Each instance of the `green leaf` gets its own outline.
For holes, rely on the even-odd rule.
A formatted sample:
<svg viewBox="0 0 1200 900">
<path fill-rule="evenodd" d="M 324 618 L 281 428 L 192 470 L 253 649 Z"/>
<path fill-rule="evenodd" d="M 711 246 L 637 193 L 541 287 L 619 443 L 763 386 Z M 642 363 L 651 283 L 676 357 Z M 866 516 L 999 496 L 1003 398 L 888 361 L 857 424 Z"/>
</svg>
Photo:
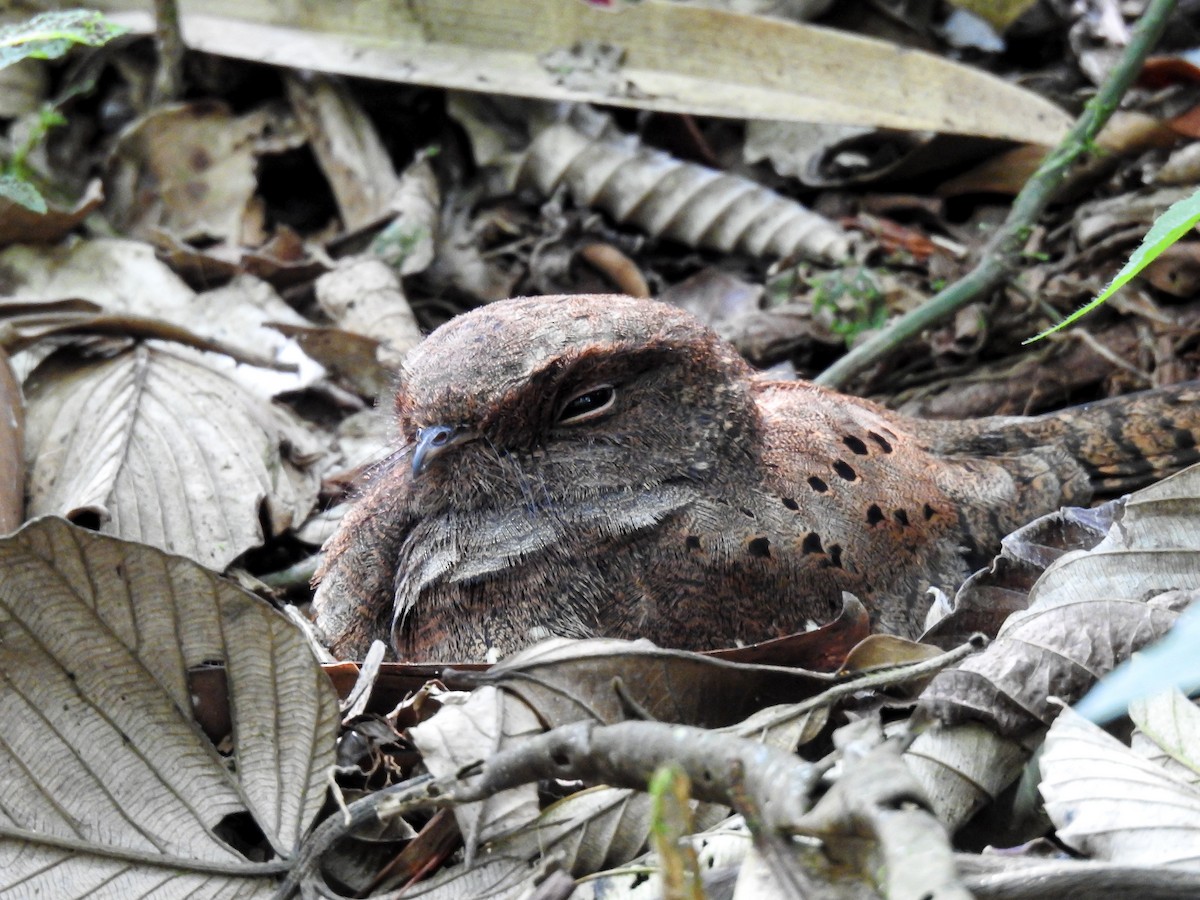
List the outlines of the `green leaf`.
<svg viewBox="0 0 1200 900">
<path fill-rule="evenodd" d="M 24 22 L 0 27 L 0 69 L 26 58 L 53 59 L 63 56 L 75 45 L 100 46 L 129 29 L 108 21 L 97 11 L 77 9 L 43 13 Z"/>
<path fill-rule="evenodd" d="M 0 198 L 9 200 L 26 208 L 36 213 L 43 214 L 47 213 L 47 203 L 40 193 L 30 182 L 22 180 L 12 175 L 0 175 Z"/>
<path fill-rule="evenodd" d="M 1156 220 L 1143 239 L 1141 244 L 1107 287 L 1093 300 L 1057 324 L 1022 343 L 1028 344 L 1041 339 L 1073 323 L 1102 304 L 1191 229 L 1200 221 L 1200 189 L 1193 195 L 1177 202 L 1170 207 Z"/>
</svg>

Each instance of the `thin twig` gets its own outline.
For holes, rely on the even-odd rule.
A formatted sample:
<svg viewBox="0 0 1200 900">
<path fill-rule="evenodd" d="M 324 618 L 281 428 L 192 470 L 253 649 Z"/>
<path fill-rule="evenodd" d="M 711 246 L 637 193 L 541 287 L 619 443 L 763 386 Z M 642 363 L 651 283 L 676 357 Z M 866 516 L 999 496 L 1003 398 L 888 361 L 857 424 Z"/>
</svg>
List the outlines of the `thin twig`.
<svg viewBox="0 0 1200 900">
<path fill-rule="evenodd" d="M 1151 0 L 1146 11 L 1133 29 L 1129 45 L 1101 88 L 1060 144 L 1049 153 L 1016 198 L 1005 222 L 986 248 L 978 265 L 968 274 L 845 355 L 815 380 L 827 386 L 839 387 L 923 330 L 944 319 L 981 296 L 999 287 L 1015 273 L 1029 230 L 1054 198 L 1070 166 L 1093 145 L 1093 141 L 1141 69 L 1144 60 L 1160 37 L 1176 0 Z"/>
<path fill-rule="evenodd" d="M 797 703 L 775 706 L 768 715 L 756 717 L 753 721 L 756 730 L 776 728 L 795 720 L 821 707 L 832 706 L 840 699 L 863 691 L 889 687 L 924 678 L 955 665 L 984 648 L 987 640 L 981 635 L 977 635 L 958 647 L 929 659 L 870 672 L 830 687 L 818 695 Z M 739 723 L 719 730 L 725 733 L 739 733 L 744 724 Z"/>
<path fill-rule="evenodd" d="M 183 94 L 183 61 L 186 48 L 182 37 L 177 0 L 155 0 L 155 37 L 158 54 L 158 66 L 153 83 L 153 103 L 158 105 L 178 100 Z"/>
<path fill-rule="evenodd" d="M 1151 864 L 1137 865 L 1063 859 L 1031 859 L 1019 857 L 994 857 L 958 854 L 956 860 L 964 883 L 979 900 L 1059 900 L 1090 897 L 1137 897 L 1143 900 L 1183 900 L 1200 896 L 1200 873 L 1182 868 Z"/>
</svg>

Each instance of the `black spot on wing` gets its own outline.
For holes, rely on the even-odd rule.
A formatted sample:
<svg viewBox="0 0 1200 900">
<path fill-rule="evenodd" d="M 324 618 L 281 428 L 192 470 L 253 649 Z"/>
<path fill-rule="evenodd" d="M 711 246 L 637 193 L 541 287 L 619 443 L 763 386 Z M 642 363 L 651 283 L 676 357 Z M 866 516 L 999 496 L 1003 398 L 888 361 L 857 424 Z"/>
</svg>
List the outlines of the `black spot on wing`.
<svg viewBox="0 0 1200 900">
<path fill-rule="evenodd" d="M 846 446 L 856 455 L 864 456 L 868 454 L 868 450 L 866 445 L 860 438 L 853 436 L 844 436 L 842 439 L 843 444 Z"/>
</svg>

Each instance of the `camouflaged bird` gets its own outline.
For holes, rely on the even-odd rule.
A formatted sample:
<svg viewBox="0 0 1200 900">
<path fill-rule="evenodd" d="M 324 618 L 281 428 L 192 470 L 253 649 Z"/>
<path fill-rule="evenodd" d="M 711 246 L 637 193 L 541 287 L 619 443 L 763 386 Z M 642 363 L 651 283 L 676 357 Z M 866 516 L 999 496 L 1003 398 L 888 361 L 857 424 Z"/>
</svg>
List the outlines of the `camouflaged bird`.
<svg viewBox="0 0 1200 900">
<path fill-rule="evenodd" d="M 395 406 L 402 446 L 379 470 L 327 546 L 315 603 L 319 625 L 340 657 L 360 657 L 374 637 L 384 639 L 405 660 L 479 660 L 504 655 L 549 635 L 643 637 L 665 646 L 706 649 L 777 637 L 836 616 L 845 590 L 864 600 L 878 629 L 910 636 L 921 631 L 929 585 L 952 589 L 994 552 L 1005 533 L 1063 504 L 1086 504 L 1096 489 L 1123 490 L 1196 459 L 1200 390 L 1192 384 L 1109 400 L 1036 417 L 998 417 L 967 421 L 923 421 L 801 381 L 778 381 L 756 374 L 728 343 L 677 307 L 619 296 L 584 295 L 507 300 L 462 315 L 432 333 L 405 361 Z"/>
</svg>

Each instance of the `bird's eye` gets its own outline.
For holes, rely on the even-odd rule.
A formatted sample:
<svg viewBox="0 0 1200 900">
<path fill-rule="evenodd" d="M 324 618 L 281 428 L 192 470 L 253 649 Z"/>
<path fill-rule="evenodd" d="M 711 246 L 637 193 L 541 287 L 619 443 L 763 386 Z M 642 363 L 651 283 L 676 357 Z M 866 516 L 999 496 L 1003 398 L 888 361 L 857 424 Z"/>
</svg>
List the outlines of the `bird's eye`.
<svg viewBox="0 0 1200 900">
<path fill-rule="evenodd" d="M 605 384 L 591 387 L 571 397 L 562 405 L 558 417 L 558 424 L 578 424 L 596 418 L 610 409 L 615 402 L 616 390 L 612 385 Z"/>
</svg>

